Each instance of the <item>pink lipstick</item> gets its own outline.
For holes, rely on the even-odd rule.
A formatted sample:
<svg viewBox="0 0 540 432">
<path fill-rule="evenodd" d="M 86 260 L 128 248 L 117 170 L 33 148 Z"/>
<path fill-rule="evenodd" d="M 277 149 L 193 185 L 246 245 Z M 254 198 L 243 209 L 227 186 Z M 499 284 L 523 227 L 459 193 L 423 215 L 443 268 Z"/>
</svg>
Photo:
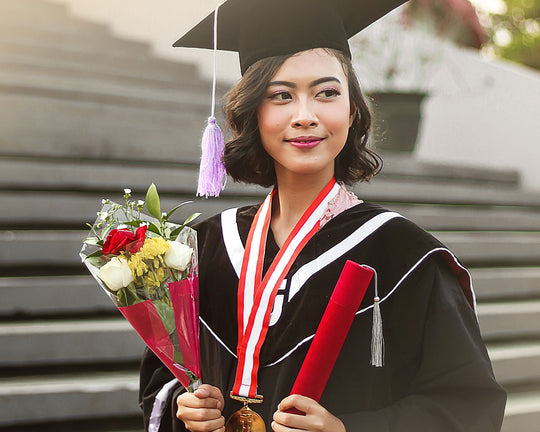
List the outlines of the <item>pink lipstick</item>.
<svg viewBox="0 0 540 432">
<path fill-rule="evenodd" d="M 286 141 L 296 148 L 305 149 L 310 149 L 316 147 L 324 138 L 313 136 L 300 136 L 293 138 L 286 140 Z"/>
</svg>

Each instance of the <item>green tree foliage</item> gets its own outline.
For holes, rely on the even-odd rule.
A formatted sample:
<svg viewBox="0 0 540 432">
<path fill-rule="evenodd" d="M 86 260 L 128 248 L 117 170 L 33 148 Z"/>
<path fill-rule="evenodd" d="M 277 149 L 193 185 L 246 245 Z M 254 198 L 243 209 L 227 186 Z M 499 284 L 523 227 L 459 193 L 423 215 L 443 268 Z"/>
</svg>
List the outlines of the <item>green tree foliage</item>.
<svg viewBox="0 0 540 432">
<path fill-rule="evenodd" d="M 491 13 L 487 19 L 487 25 L 491 34 L 491 39 L 488 45 L 487 49 L 492 50 L 495 55 L 523 64 L 536 69 L 540 70 L 540 0 L 503 0 L 506 6 L 506 10 L 499 13 Z"/>
</svg>

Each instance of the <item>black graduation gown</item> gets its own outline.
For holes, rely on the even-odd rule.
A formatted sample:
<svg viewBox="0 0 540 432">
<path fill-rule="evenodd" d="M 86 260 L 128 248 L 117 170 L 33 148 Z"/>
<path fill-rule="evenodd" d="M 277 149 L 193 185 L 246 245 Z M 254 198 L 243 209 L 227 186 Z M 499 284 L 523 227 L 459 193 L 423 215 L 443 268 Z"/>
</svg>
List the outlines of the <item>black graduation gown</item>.
<svg viewBox="0 0 540 432">
<path fill-rule="evenodd" d="M 320 401 L 325 408 L 344 422 L 347 431 L 398 432 L 436 431 L 441 432 L 474 431 L 500 431 L 507 396 L 495 381 L 489 359 L 479 331 L 468 273 L 441 243 L 406 219 L 372 204 L 362 203 L 334 217 L 312 237 L 293 264 L 277 295 L 268 333 L 260 354 L 258 393 L 264 395 L 264 404 L 250 406 L 262 415 L 268 428 L 278 403 L 289 393 L 346 259 L 370 266 L 376 270 L 385 344 L 384 367 L 377 368 L 370 365 L 374 280 L 371 284 L 356 316 Z M 197 225 L 199 248 L 202 380 L 221 389 L 225 397 L 224 414 L 226 418 L 242 405 L 227 398 L 234 381 L 236 366 L 238 273 L 246 240 L 257 206 L 227 211 Z M 148 349 L 142 362 L 140 398 L 147 424 L 156 392 L 173 377 Z M 179 385 L 169 398 L 160 431 L 185 431 L 183 423 L 175 418 L 175 399 L 182 389 Z M 270 231 L 267 242 L 265 268 L 269 266 L 278 249 Z"/>
</svg>

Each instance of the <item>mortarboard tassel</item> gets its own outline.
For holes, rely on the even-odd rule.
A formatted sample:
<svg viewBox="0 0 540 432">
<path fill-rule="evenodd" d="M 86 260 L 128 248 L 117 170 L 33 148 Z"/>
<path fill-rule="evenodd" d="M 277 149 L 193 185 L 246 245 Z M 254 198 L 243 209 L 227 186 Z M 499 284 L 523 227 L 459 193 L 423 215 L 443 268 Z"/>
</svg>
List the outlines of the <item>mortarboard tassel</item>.
<svg viewBox="0 0 540 432">
<path fill-rule="evenodd" d="M 371 365 L 377 367 L 382 367 L 384 360 L 384 342 L 382 322 L 382 318 L 380 308 L 380 299 L 378 295 L 377 280 L 377 274 L 375 271 L 374 278 L 375 294 L 373 308 L 372 340 L 371 341 Z"/>
<path fill-rule="evenodd" d="M 204 132 L 202 140 L 202 152 L 198 184 L 197 195 L 206 197 L 211 196 L 217 197 L 224 188 L 226 179 L 226 171 L 222 161 L 224 149 L 224 139 L 222 131 L 217 124 L 214 115 L 208 118 L 208 124 Z"/>
<path fill-rule="evenodd" d="M 224 136 L 216 121 L 214 114 L 215 110 L 216 78 L 217 29 L 218 15 L 219 4 L 214 12 L 214 38 L 213 61 L 213 76 L 212 99 L 212 112 L 204 132 L 201 145 L 202 151 L 197 192 L 197 195 L 206 197 L 211 196 L 218 197 L 221 191 L 224 189 L 226 181 L 226 171 L 222 161 L 224 149 Z"/>
</svg>

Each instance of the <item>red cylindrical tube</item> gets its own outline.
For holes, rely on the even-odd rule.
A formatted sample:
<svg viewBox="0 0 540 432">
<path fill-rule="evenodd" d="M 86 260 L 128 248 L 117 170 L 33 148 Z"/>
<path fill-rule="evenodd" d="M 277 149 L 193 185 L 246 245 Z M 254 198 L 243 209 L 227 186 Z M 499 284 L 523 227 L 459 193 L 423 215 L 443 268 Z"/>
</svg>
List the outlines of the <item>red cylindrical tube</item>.
<svg viewBox="0 0 540 432">
<path fill-rule="evenodd" d="M 291 392 L 291 394 L 299 394 L 319 401 L 353 320 L 366 292 L 373 275 L 373 271 L 352 261 L 347 261 L 343 269 L 315 335 Z"/>
</svg>

